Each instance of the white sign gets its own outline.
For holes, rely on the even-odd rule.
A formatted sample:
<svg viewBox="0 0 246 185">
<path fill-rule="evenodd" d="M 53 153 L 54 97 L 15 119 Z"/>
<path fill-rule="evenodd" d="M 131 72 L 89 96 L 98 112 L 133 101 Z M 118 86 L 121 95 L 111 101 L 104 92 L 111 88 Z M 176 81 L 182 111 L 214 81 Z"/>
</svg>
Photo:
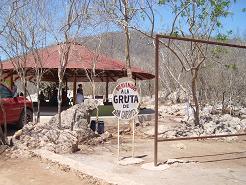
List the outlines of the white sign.
<svg viewBox="0 0 246 185">
<path fill-rule="evenodd" d="M 113 113 L 118 119 L 127 120 L 131 119 L 139 113 L 138 109 L 140 101 L 140 98 L 137 89 L 134 82 L 130 80 L 126 80 L 128 81 L 121 82 L 116 86 L 113 92 L 113 99 L 112 101 L 114 109 Z"/>
</svg>

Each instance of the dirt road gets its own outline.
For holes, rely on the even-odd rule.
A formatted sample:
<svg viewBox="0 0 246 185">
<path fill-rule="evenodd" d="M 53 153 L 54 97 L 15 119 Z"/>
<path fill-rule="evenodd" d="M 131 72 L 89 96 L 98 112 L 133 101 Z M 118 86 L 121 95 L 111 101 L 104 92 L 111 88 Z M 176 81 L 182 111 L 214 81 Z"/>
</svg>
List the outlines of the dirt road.
<svg viewBox="0 0 246 185">
<path fill-rule="evenodd" d="M 92 184 L 89 180 L 83 179 L 71 172 L 70 171 L 66 172 L 53 165 L 53 166 L 48 163 L 41 162 L 37 159 L 10 159 L 6 160 L 0 156 L 0 185 L 66 185 L 70 184 L 75 185 L 88 185 Z"/>
</svg>

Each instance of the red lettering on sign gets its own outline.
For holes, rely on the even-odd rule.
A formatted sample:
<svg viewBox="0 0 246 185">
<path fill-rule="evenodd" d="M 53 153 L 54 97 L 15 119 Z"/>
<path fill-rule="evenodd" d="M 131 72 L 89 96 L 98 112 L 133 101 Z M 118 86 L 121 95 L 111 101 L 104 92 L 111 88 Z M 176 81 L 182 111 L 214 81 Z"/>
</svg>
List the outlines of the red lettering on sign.
<svg viewBox="0 0 246 185">
<path fill-rule="evenodd" d="M 133 90 L 134 91 L 138 90 L 137 89 L 133 83 L 126 82 L 124 83 L 118 84 L 116 88 L 117 92 L 118 91 L 124 88 L 129 88 Z"/>
</svg>

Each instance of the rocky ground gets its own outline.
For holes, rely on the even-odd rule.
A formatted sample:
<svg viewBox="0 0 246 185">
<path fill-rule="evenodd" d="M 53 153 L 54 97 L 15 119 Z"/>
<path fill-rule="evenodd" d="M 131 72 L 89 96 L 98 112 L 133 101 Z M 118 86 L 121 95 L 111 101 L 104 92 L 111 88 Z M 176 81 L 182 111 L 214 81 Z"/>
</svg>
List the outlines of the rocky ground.
<svg viewBox="0 0 246 185">
<path fill-rule="evenodd" d="M 160 137 L 164 138 L 187 137 L 214 135 L 235 134 L 241 133 L 245 133 L 246 129 L 246 108 L 240 107 L 237 111 L 237 115 L 221 114 L 221 112 L 218 108 L 210 106 L 204 107 L 200 114 L 200 121 L 201 125 L 197 126 L 193 124 L 193 116 L 191 108 L 187 108 L 186 104 L 182 104 L 164 105 L 160 105 L 159 110 L 159 128 L 158 132 Z M 154 135 L 154 130 L 153 121 L 148 121 L 141 125 L 144 127 L 139 127 L 139 132 L 151 137 Z M 172 120 L 166 122 L 164 121 L 166 117 L 172 117 Z M 231 137 L 229 138 L 225 138 L 226 140 L 237 139 L 237 137 Z"/>
<path fill-rule="evenodd" d="M 106 132 L 101 135 L 94 133 L 89 127 L 88 122 L 89 116 L 89 112 L 96 107 L 96 102 L 88 100 L 83 104 L 78 104 L 62 112 L 61 117 L 61 125 L 59 125 L 58 116 L 57 114 L 49 120 L 44 122 L 38 123 L 30 123 L 25 125 L 21 130 L 17 131 L 14 135 L 9 137 L 10 143 L 14 146 L 10 149 L 12 152 L 12 157 L 18 157 L 21 152 L 23 156 L 24 155 L 31 155 L 30 150 L 37 149 L 42 149 L 50 151 L 61 154 L 66 153 L 71 153 L 75 152 L 79 150 L 79 146 L 84 145 L 86 146 L 93 143 L 96 144 L 102 142 L 107 139 L 111 135 Z"/>
<path fill-rule="evenodd" d="M 55 153 L 63 154 L 68 153 L 73 153 L 82 148 L 86 150 L 86 147 L 93 146 L 104 142 L 113 137 L 117 137 L 117 125 L 109 126 L 104 134 L 100 135 L 96 134 L 90 129 L 88 124 L 89 120 L 89 112 L 96 107 L 96 102 L 89 100 L 83 104 L 78 104 L 62 112 L 61 117 L 61 126 L 59 123 L 57 114 L 48 121 L 35 124 L 36 123 L 30 123 L 26 125 L 20 130 L 14 134 L 14 136 L 9 138 L 14 146 L 10 149 L 13 151 L 13 158 L 16 152 L 17 154 L 22 151 L 23 155 L 28 154 L 30 149 L 43 149 L 51 151 Z M 200 113 L 200 119 L 201 125 L 198 126 L 193 124 L 193 118 L 192 109 L 184 103 L 179 104 L 163 105 L 159 105 L 159 124 L 158 133 L 160 138 L 190 137 L 197 136 L 218 135 L 244 133 L 246 129 L 246 108 L 241 108 L 237 110 L 237 115 L 221 114 L 218 108 L 207 106 L 202 109 Z M 154 137 L 153 115 L 140 115 L 136 120 L 136 126 L 137 134 L 146 137 Z M 238 139 L 236 137 L 223 138 L 228 141 Z M 152 99 L 148 99 L 149 104 L 151 107 L 153 105 L 153 101 L 149 102 Z M 168 122 L 167 117 L 172 117 Z M 131 134 L 129 133 L 120 132 L 126 134 Z M 106 121 L 104 125 L 108 125 Z"/>
<path fill-rule="evenodd" d="M 84 104 L 74 106 L 67 110 L 62 112 L 62 118 L 61 125 L 58 124 L 58 115 L 56 115 L 49 120 L 39 123 L 30 123 L 25 125 L 23 129 L 16 132 L 13 136 L 9 136 L 9 140 L 13 147 L 4 149 L 0 152 L 6 154 L 6 163 L 13 163 L 10 161 L 24 156 L 29 157 L 37 156 L 31 151 L 38 149 L 50 151 L 54 153 L 63 155 L 90 156 L 91 161 L 98 157 L 98 162 L 92 164 L 96 166 L 99 164 L 108 166 L 103 162 L 108 155 L 107 161 L 112 167 L 112 157 L 117 158 L 116 154 L 117 142 L 117 120 L 113 118 L 104 119 L 106 132 L 101 135 L 94 132 L 89 128 L 88 121 L 88 113 L 97 106 L 95 101 L 89 101 Z M 159 129 L 158 131 L 159 137 L 166 138 L 212 135 L 229 134 L 244 133 L 246 128 L 246 109 L 242 107 L 239 108 L 231 114 L 221 114 L 221 110 L 218 107 L 206 106 L 201 111 L 201 126 L 195 126 L 193 122 L 193 117 L 191 109 L 184 103 L 177 104 L 159 105 Z M 184 143 L 180 142 L 167 145 L 168 144 L 159 145 L 166 151 L 164 156 L 161 157 L 161 162 L 172 159 L 174 154 L 182 157 L 186 153 L 191 156 L 197 154 L 202 154 L 206 151 L 199 145 L 206 146 L 209 152 L 213 150 L 213 156 L 217 156 L 216 152 L 218 147 L 226 155 L 235 155 L 231 159 L 240 160 L 245 164 L 245 151 L 240 151 L 245 140 L 239 137 L 229 137 L 231 138 L 219 139 L 205 141 L 202 143 L 192 141 Z M 136 123 L 136 148 L 142 152 L 137 152 L 139 155 L 147 153 L 149 163 L 153 158 L 152 146 L 154 131 L 154 124 L 153 115 L 141 115 L 135 119 Z M 127 156 L 132 146 L 126 143 L 131 143 L 131 132 L 123 132 L 128 126 L 127 122 L 121 122 L 120 126 L 121 134 L 121 154 Z M 153 108 L 153 102 L 150 98 L 147 102 L 148 106 Z M 9 174 L 3 173 L 6 176 L 0 176 L 8 184 L 6 178 Z M 197 161 L 196 158 L 189 158 L 184 161 Z M 240 175 L 245 166 L 240 164 Z M 5 161 L 2 157 L 1 164 Z M 234 152 L 235 148 L 240 152 Z M 143 172 L 146 176 L 149 173 Z M 230 150 L 225 150 L 230 146 Z M 10 164 L 9 169 L 13 168 Z M 197 171 L 194 167 L 193 172 Z M 223 143 L 217 143 L 218 140 Z M 101 152 L 98 153 L 98 147 Z M 24 164 L 29 162 L 23 161 Z M 99 161 L 103 158 L 102 162 Z M 180 154 L 176 151 L 180 151 Z"/>
</svg>

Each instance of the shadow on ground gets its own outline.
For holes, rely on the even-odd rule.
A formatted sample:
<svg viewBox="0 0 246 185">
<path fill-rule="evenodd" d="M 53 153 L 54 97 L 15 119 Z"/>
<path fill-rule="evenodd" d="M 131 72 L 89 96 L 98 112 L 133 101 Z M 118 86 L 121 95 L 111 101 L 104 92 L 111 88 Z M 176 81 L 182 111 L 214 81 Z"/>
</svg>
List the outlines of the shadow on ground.
<svg viewBox="0 0 246 185">
<path fill-rule="evenodd" d="M 241 156 L 242 154 L 246 154 L 246 151 L 239 151 L 235 152 L 229 152 L 214 154 L 197 155 L 193 156 L 189 156 L 179 157 L 175 159 L 197 159 L 197 158 L 199 159 L 195 161 L 198 161 L 200 163 L 207 163 L 218 162 L 234 160 L 242 159 L 246 158 L 246 156 L 245 155 Z M 207 160 L 207 157 L 211 157 L 212 159 Z"/>
<path fill-rule="evenodd" d="M 16 131 L 18 131 L 17 127 L 14 125 L 8 125 L 7 128 L 7 136 L 13 136 Z M 4 131 L 3 125 L 2 127 L 3 131 Z"/>
</svg>

